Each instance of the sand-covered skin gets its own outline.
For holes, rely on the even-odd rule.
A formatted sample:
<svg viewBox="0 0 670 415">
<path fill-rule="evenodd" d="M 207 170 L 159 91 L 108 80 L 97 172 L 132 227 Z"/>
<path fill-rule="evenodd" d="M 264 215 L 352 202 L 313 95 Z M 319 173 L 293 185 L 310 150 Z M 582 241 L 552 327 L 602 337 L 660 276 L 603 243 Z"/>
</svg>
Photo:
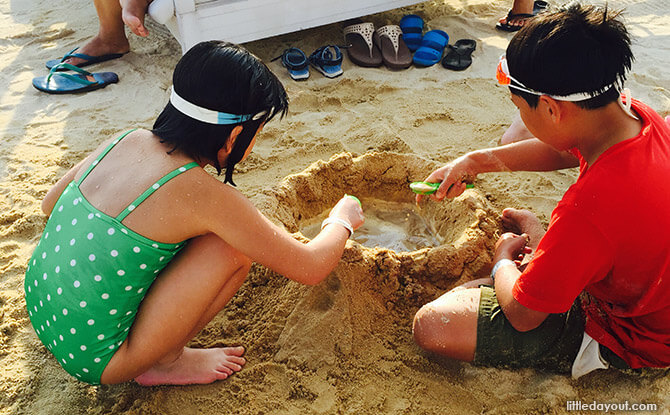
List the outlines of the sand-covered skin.
<svg viewBox="0 0 670 415">
<path fill-rule="evenodd" d="M 0 0 L 0 132 L 0 414 L 395 414 L 566 413 L 566 400 L 658 403 L 661 414 L 670 412 L 670 381 L 668 377 L 633 378 L 613 371 L 591 374 L 575 382 L 568 377 L 534 371 L 481 368 L 436 358 L 420 351 L 411 340 L 411 319 L 418 307 L 459 282 L 486 273 L 503 206 L 530 208 L 546 223 L 553 207 L 576 177 L 576 172 L 493 174 L 480 177 L 460 199 L 438 206 L 429 201 L 421 212 L 439 222 L 449 244 L 408 254 L 365 248 L 350 241 L 338 269 L 317 287 L 302 286 L 255 265 L 244 286 L 225 309 L 191 343 L 198 347 L 245 345 L 249 364 L 231 379 L 203 386 L 145 388 L 132 384 L 92 387 L 69 377 L 38 341 L 30 325 L 23 300 L 23 272 L 47 218 L 40 211 L 41 199 L 56 180 L 102 141 L 133 127 L 149 128 L 166 101 L 173 68 L 181 53 L 176 42 L 163 29 L 150 24 L 150 38 L 131 37 L 132 52 L 121 59 L 92 67 L 96 71 L 115 71 L 121 81 L 103 90 L 77 96 L 50 96 L 32 89 L 31 78 L 47 74 L 44 63 L 82 44 L 98 30 L 91 1 Z M 234 178 L 240 189 L 271 218 L 299 237 L 299 221 L 321 212 L 345 192 L 403 202 L 413 197 L 406 184 L 423 179 L 430 169 L 468 151 L 495 145 L 515 111 L 505 88 L 495 86 L 494 68 L 511 35 L 495 31 L 494 24 L 509 6 L 510 1 L 446 0 L 429 2 L 368 17 L 378 26 L 397 22 L 406 12 L 421 13 L 429 29 L 445 29 L 452 39 L 473 38 L 478 42 L 471 69 L 455 73 L 438 66 L 397 72 L 355 67 L 345 57 L 343 77 L 328 80 L 314 70 L 308 82 L 295 83 L 277 61 L 268 64 L 285 84 L 292 102 L 289 117 L 268 123 L 250 158 L 240 166 Z M 670 9 L 665 0 L 609 1 L 610 7 L 627 7 L 626 21 L 634 39 L 635 64 L 626 86 L 663 116 L 670 114 Z M 246 44 L 249 49 L 267 62 L 289 46 L 299 46 L 308 54 L 323 44 L 342 44 L 341 25 L 335 24 Z"/>
</svg>

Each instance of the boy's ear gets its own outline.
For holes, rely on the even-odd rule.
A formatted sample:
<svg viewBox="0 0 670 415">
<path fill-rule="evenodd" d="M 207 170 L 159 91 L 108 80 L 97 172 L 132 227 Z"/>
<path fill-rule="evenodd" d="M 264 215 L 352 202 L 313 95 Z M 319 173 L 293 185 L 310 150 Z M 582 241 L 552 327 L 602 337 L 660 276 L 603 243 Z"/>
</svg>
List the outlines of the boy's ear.
<svg viewBox="0 0 670 415">
<path fill-rule="evenodd" d="M 558 123 L 562 119 L 564 110 L 560 102 L 546 95 L 542 95 L 539 99 L 539 107 L 544 111 L 545 115 L 551 119 L 553 123 Z"/>
</svg>

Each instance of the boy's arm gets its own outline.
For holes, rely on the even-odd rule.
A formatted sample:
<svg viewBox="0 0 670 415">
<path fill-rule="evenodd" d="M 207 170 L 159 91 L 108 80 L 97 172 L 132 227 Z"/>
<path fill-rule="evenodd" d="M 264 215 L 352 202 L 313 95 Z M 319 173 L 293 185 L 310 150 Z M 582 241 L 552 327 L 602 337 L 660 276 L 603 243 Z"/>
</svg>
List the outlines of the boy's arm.
<svg viewBox="0 0 670 415">
<path fill-rule="evenodd" d="M 534 138 L 498 147 L 474 151 L 460 157 L 441 168 L 436 170 L 424 180 L 431 182 L 441 182 L 442 184 L 436 193 L 432 197 L 440 201 L 445 197 L 456 197 L 465 190 L 465 182 L 474 180 L 481 173 L 509 171 L 550 171 L 579 166 L 579 160 L 568 152 L 560 151 Z"/>
<path fill-rule="evenodd" d="M 534 138 L 484 150 L 480 150 L 470 153 L 472 158 L 485 170 L 481 173 L 500 171 L 552 171 L 579 166 L 579 161 L 575 156 L 566 151 L 560 151 L 541 141 L 535 138 Z"/>
<path fill-rule="evenodd" d="M 521 273 L 513 262 L 504 264 L 497 269 L 494 278 L 494 285 L 497 299 L 505 316 L 510 323 L 517 331 L 524 332 L 537 328 L 547 317 L 549 313 L 541 312 L 527 308 L 516 300 L 513 295 L 513 288 Z M 526 245 L 526 236 L 507 233 L 502 236 L 497 243 L 496 248 L 496 252 L 493 260 L 494 265 L 504 258 L 513 261 L 518 258 L 519 254 L 523 252 Z"/>
<path fill-rule="evenodd" d="M 56 202 L 68 184 L 72 181 L 79 170 L 88 158 L 81 160 L 81 161 L 72 168 L 62 177 L 52 187 L 47 193 L 42 202 L 41 207 L 42 211 L 49 216 Z"/>
</svg>

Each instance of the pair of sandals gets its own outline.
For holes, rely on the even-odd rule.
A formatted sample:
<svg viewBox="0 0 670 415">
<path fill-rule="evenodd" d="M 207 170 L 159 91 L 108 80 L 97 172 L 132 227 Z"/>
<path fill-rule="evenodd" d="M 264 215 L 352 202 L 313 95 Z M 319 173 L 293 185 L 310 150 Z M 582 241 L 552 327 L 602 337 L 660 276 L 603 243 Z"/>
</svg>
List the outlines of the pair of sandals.
<svg viewBox="0 0 670 415">
<path fill-rule="evenodd" d="M 311 65 L 325 76 L 329 78 L 333 78 L 342 75 L 343 71 L 341 66 L 343 58 L 340 48 L 335 45 L 328 45 L 320 47 L 316 50 L 308 57 L 301 49 L 293 47 L 284 50 L 282 54 L 271 61 L 281 59 L 282 64 L 288 71 L 291 78 L 297 81 L 306 80 L 310 77 L 309 66 Z"/>
<path fill-rule="evenodd" d="M 386 25 L 375 30 L 373 22 L 359 22 L 355 21 L 344 28 L 343 32 L 347 46 L 347 53 L 350 60 L 358 66 L 367 67 L 378 67 L 383 64 L 389 68 L 395 70 L 407 69 L 412 64 L 412 57 L 411 52 L 403 40 L 403 34 L 401 28 L 396 25 Z"/>
<path fill-rule="evenodd" d="M 442 61 L 442 66 L 448 69 L 461 71 L 469 67 L 472 62 L 472 54 L 476 48 L 476 41 L 472 39 L 460 39 L 452 45 L 448 45 L 449 37 L 447 33 L 441 30 L 431 30 L 423 34 L 424 21 L 419 15 L 411 14 L 403 17 L 400 22 L 400 27 L 403 33 L 403 37 L 409 49 L 414 52 L 413 61 L 417 66 L 428 67 Z M 445 48 L 449 49 L 444 59 L 442 58 Z"/>
<path fill-rule="evenodd" d="M 509 32 L 515 32 L 521 29 L 525 24 L 527 20 L 546 11 L 548 7 L 548 3 L 543 0 L 535 0 L 533 4 L 533 9 L 532 13 L 512 13 L 511 8 L 508 12 L 503 22 L 499 22 L 495 25 L 498 30 Z M 518 22 L 521 24 L 512 24 L 513 20 Z"/>
<path fill-rule="evenodd" d="M 104 88 L 108 85 L 119 82 L 118 74 L 111 72 L 92 73 L 80 68 L 114 59 L 119 58 L 125 54 L 109 54 L 98 56 L 92 56 L 80 53 L 76 53 L 77 47 L 66 54 L 60 59 L 50 60 L 46 62 L 46 66 L 50 71 L 47 76 L 37 77 L 32 80 L 33 86 L 38 90 L 52 94 L 60 94 L 81 93 Z M 79 58 L 83 61 L 75 65 L 64 62 L 71 58 Z M 69 73 L 65 71 L 71 71 L 75 73 Z"/>
</svg>

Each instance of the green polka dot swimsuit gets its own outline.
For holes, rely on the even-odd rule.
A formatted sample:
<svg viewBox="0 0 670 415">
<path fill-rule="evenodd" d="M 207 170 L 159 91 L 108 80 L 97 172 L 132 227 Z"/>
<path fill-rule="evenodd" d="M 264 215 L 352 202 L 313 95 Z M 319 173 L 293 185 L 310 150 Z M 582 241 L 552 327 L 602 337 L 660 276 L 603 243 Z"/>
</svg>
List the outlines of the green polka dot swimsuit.
<svg viewBox="0 0 670 415">
<path fill-rule="evenodd" d="M 116 217 L 110 217 L 92 206 L 82 195 L 79 186 L 91 171 L 126 134 L 112 142 L 93 163 L 78 181 L 72 181 L 65 189 L 56 203 L 39 242 L 28 264 L 24 286 L 27 306 L 31 322 L 39 338 L 67 372 L 78 379 L 93 384 L 99 384 L 102 372 L 114 353 L 126 338 L 141 303 L 148 289 L 162 269 L 173 259 L 185 243 L 169 244 L 153 241 L 125 227 L 121 222 L 127 215 L 167 181 L 197 165 L 194 161 L 176 169 L 162 178 L 143 193 Z"/>
</svg>

